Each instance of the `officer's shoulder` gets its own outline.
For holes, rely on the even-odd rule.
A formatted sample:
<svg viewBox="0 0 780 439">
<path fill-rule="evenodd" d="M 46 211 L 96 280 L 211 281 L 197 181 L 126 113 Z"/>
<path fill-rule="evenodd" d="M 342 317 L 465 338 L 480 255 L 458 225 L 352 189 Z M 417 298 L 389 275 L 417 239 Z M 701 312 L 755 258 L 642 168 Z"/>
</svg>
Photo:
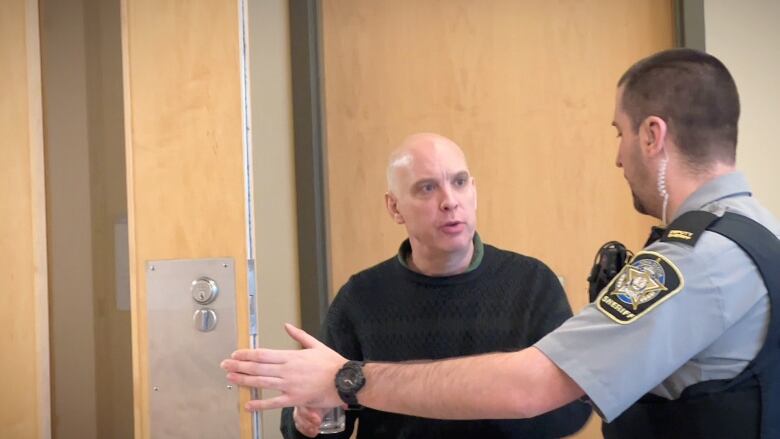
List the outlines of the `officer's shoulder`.
<svg viewBox="0 0 780 439">
<path fill-rule="evenodd" d="M 641 252 L 654 252 L 665 256 L 673 262 L 686 266 L 692 265 L 696 267 L 702 264 L 709 264 L 717 260 L 731 250 L 737 247 L 730 239 L 706 229 L 712 224 L 720 219 L 727 210 L 720 206 L 713 206 L 707 209 L 687 212 L 674 220 L 668 227 L 660 239 L 654 243 L 644 248 Z"/>
<path fill-rule="evenodd" d="M 715 212 L 707 210 L 696 210 L 684 213 L 674 220 L 666 229 L 659 240 L 661 242 L 675 242 L 692 247 L 696 246 L 700 238 L 702 238 L 710 225 L 720 219 L 722 212 Z"/>
</svg>

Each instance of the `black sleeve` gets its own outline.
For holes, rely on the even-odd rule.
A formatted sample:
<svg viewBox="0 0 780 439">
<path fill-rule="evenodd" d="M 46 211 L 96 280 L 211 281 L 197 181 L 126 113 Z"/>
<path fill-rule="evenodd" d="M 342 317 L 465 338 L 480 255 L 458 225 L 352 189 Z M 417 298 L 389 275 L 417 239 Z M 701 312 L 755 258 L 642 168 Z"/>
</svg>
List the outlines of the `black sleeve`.
<svg viewBox="0 0 780 439">
<path fill-rule="evenodd" d="M 340 290 L 329 307 L 327 315 L 320 331 L 319 339 L 325 344 L 346 358 L 352 360 L 363 360 L 355 328 L 350 317 L 352 302 L 350 298 L 353 281 L 351 278 Z M 298 432 L 293 422 L 293 407 L 282 409 L 280 430 L 285 439 L 307 439 L 307 437 Z M 348 439 L 352 434 L 359 412 L 348 410 L 346 414 L 346 426 L 344 432 L 336 434 L 318 435 L 317 438 L 338 439 Z"/>
</svg>

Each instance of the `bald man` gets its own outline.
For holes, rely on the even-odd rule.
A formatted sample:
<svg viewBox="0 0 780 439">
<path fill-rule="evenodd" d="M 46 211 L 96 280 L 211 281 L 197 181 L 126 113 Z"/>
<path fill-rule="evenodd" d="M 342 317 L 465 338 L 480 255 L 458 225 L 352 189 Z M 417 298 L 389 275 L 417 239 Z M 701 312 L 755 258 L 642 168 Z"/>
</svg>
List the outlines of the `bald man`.
<svg viewBox="0 0 780 439">
<path fill-rule="evenodd" d="M 561 285 L 548 267 L 538 260 L 483 244 L 476 230 L 477 193 L 474 178 L 470 175 L 464 154 L 452 140 L 436 134 L 422 133 L 409 136 L 390 157 L 387 170 L 388 191 L 385 195 L 386 208 L 393 221 L 405 227 L 408 237 L 401 245 L 397 255 L 352 277 L 340 290 L 330 307 L 321 334 L 323 342 L 346 358 L 362 361 L 401 361 L 444 358 L 500 351 L 513 351 L 531 346 L 572 315 Z M 357 438 L 549 438 L 566 436 L 580 429 L 590 414 L 590 407 L 579 401 L 547 414 L 526 420 L 488 420 L 444 421 L 401 415 L 371 409 L 347 410 L 347 431 L 327 436 L 333 438 L 349 438 L 359 418 Z M 286 438 L 316 437 L 320 422 L 320 411 L 301 407 L 283 410 L 281 430 Z"/>
</svg>

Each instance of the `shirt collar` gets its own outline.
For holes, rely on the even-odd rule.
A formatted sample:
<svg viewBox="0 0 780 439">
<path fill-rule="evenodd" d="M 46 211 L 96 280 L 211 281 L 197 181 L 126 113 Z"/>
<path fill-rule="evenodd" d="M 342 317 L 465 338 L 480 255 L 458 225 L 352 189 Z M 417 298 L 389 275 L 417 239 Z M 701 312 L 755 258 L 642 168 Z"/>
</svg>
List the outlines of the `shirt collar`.
<svg viewBox="0 0 780 439">
<path fill-rule="evenodd" d="M 670 219 L 670 223 L 679 216 L 689 211 L 699 210 L 708 204 L 727 198 L 735 196 L 751 196 L 752 192 L 745 176 L 740 171 L 736 171 L 714 178 L 706 183 L 689 196 L 675 213 L 675 217 Z"/>
<path fill-rule="evenodd" d="M 471 272 L 479 266 L 484 256 L 484 246 L 476 230 L 473 238 L 474 250 L 470 264 L 465 271 L 460 274 Z M 407 262 L 412 252 L 411 245 L 409 239 L 406 239 L 401 245 L 397 256 L 398 260 L 401 264 L 404 267 L 411 270 Z"/>
</svg>

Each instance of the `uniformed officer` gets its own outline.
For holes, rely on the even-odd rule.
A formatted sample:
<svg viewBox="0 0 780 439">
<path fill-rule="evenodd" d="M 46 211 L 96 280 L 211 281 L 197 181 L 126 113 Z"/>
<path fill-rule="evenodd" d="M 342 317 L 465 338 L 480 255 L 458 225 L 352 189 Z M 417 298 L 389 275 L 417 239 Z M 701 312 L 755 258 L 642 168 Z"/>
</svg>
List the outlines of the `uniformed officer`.
<svg viewBox="0 0 780 439">
<path fill-rule="evenodd" d="M 616 164 L 623 169 L 638 211 L 670 223 L 660 238 L 638 253 L 587 308 L 530 348 L 520 351 L 413 364 L 355 363 L 341 357 L 301 330 L 287 325 L 287 331 L 306 348 L 300 351 L 240 350 L 222 364 L 233 383 L 279 390 L 279 396 L 246 404 L 252 410 L 298 405 L 329 407 L 349 401 L 387 411 L 444 419 L 511 418 L 536 416 L 581 397 L 589 400 L 603 417 L 605 437 L 780 437 L 780 305 L 780 277 L 776 266 L 780 256 L 780 223 L 753 198 L 744 176 L 734 169 L 739 103 L 735 82 L 723 64 L 708 54 L 684 48 L 661 52 L 635 63 L 618 82 L 614 124 L 620 138 Z"/>
</svg>

